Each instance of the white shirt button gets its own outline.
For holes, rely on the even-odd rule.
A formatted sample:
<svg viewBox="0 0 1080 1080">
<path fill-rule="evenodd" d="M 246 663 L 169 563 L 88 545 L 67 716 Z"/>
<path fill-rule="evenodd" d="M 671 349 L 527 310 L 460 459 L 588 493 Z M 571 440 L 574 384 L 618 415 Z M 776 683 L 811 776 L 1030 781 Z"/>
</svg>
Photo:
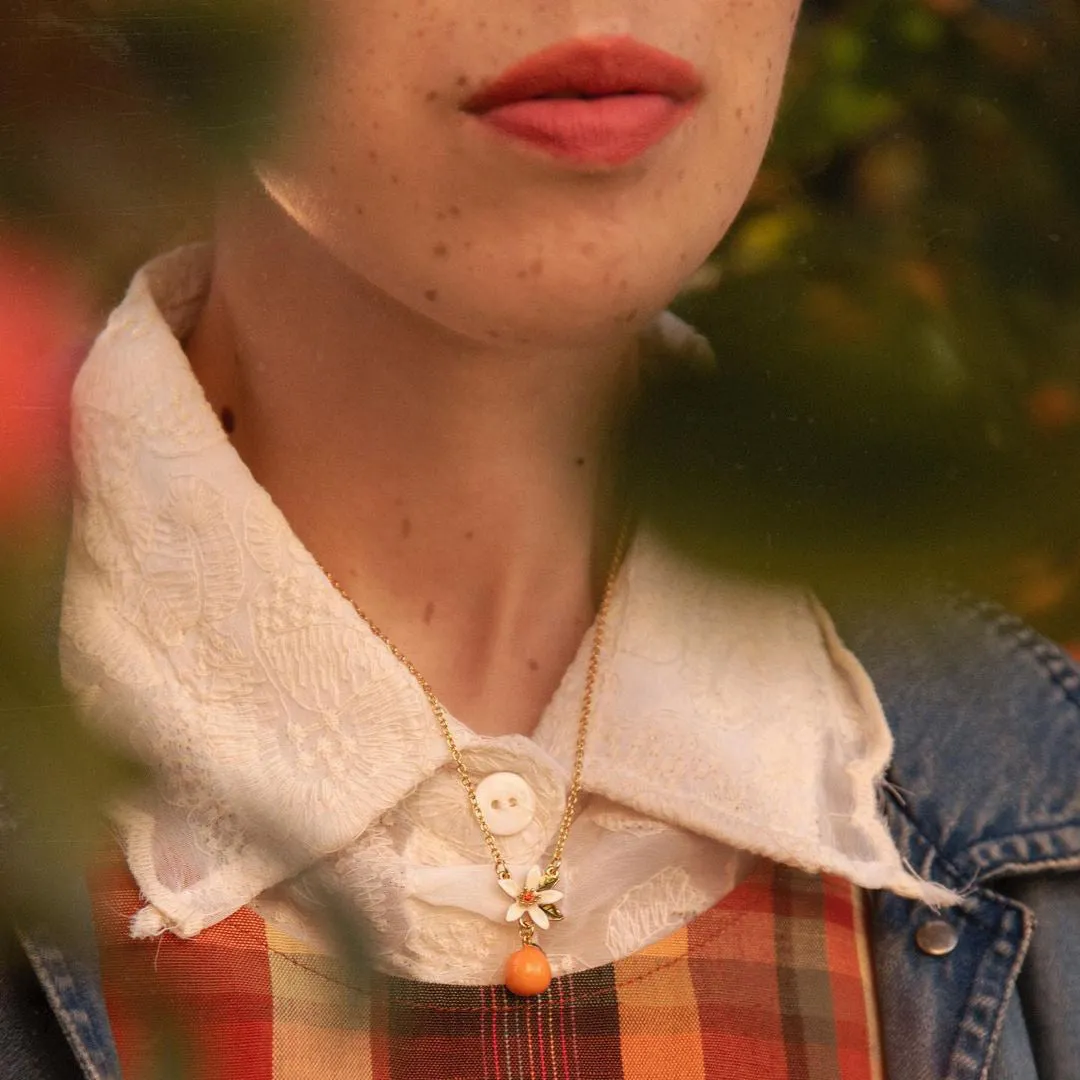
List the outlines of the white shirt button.
<svg viewBox="0 0 1080 1080">
<path fill-rule="evenodd" d="M 512 836 L 520 832 L 533 821 L 536 807 L 536 796 L 530 785 L 517 773 L 499 772 L 487 776 L 476 786 L 476 794 L 484 817 L 492 833 L 496 836 Z"/>
</svg>

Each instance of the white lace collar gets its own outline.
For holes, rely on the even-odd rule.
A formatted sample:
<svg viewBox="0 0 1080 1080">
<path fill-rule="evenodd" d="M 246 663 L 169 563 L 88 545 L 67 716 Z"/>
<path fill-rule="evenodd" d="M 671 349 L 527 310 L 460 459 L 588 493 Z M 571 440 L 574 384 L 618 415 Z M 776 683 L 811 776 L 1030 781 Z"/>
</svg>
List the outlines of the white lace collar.
<svg viewBox="0 0 1080 1080">
<path fill-rule="evenodd" d="M 130 865 L 158 923 L 186 937 L 227 916 L 265 890 L 351 842 L 449 760 L 420 689 L 328 582 L 230 445 L 179 347 L 204 297 L 210 265 L 206 248 L 188 248 L 158 260 L 140 273 L 81 369 L 73 399 L 73 440 L 78 479 L 62 628 L 64 674 L 92 722 L 160 769 L 171 822 L 191 831 L 188 841 L 212 852 L 212 871 L 188 888 L 171 889 L 154 869 L 154 831 L 163 826 L 159 803 L 130 801 L 115 813 Z M 809 596 L 705 575 L 644 534 L 635 541 L 617 586 L 584 777 L 586 789 L 656 818 L 785 863 L 842 874 L 856 883 L 939 904 L 956 898 L 905 869 L 878 810 L 878 783 L 891 753 L 891 736 L 870 681 Z M 557 756 L 576 717 L 585 659 L 579 655 L 546 711 L 533 741 Z M 464 750 L 485 741 L 455 723 Z"/>
</svg>

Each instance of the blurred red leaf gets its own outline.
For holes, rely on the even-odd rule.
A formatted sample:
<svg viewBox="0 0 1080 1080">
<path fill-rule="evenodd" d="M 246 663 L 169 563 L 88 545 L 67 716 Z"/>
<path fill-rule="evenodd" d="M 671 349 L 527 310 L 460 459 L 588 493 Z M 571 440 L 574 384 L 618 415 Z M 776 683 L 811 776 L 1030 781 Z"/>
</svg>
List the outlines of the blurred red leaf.
<svg viewBox="0 0 1080 1080">
<path fill-rule="evenodd" d="M 0 527 L 55 509 L 66 468 L 66 443 L 68 396 L 72 374 L 88 335 L 89 308 L 76 271 L 39 243 L 0 229 Z"/>
</svg>

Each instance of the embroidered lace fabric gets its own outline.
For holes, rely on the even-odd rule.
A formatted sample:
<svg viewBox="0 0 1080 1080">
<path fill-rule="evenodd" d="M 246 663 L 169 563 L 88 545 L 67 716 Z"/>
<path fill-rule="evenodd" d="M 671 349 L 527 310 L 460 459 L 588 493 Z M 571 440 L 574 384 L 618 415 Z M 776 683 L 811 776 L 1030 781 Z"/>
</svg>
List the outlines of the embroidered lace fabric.
<svg viewBox="0 0 1080 1080">
<path fill-rule="evenodd" d="M 516 940 L 484 846 L 426 702 L 413 680 L 336 592 L 231 447 L 180 347 L 204 299 L 209 272 L 208 250 L 189 247 L 142 270 L 80 371 L 73 399 L 73 442 L 78 481 L 62 618 L 62 669 L 89 722 L 154 767 L 160 785 L 113 810 L 128 863 L 149 905 L 134 920 L 133 933 L 192 936 L 254 900 L 267 920 L 306 940 L 319 941 L 319 895 L 327 883 L 357 906 L 372 928 L 377 965 L 387 972 L 430 981 L 480 983 L 492 980 Z M 877 809 L 877 786 L 891 751 L 891 737 L 871 683 L 810 596 L 704 574 L 644 532 L 635 539 L 616 587 L 584 774 L 585 797 L 564 861 L 565 921 L 544 937 L 557 974 L 607 963 L 654 943 L 715 903 L 745 876 L 752 854 L 941 904 L 956 898 L 905 869 Z M 474 777 L 504 771 L 520 774 L 536 793 L 536 815 L 519 834 L 502 839 L 505 856 L 519 874 L 550 851 L 568 786 L 589 637 L 531 736 L 479 737 L 451 717 L 452 728 Z M 668 317 L 651 335 L 667 352 L 701 352 L 700 339 Z"/>
</svg>

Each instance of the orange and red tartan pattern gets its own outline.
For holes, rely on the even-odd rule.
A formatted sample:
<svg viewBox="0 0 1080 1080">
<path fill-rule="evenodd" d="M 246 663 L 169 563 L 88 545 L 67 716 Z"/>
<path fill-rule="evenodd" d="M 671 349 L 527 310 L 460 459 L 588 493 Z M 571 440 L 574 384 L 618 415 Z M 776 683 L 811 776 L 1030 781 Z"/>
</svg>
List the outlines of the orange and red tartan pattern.
<svg viewBox="0 0 1080 1080">
<path fill-rule="evenodd" d="M 128 937 L 128 920 L 142 902 L 125 868 L 113 862 L 92 881 L 105 996 L 126 1080 L 178 1075 L 197 1080 L 570 1080 L 879 1080 L 882 1074 L 860 892 L 841 878 L 811 875 L 765 862 L 720 903 L 662 941 L 614 964 L 555 979 L 547 993 L 533 999 L 515 999 L 501 987 L 441 986 L 376 975 L 367 985 L 338 961 L 286 937 L 246 908 L 187 942 L 168 935 L 138 943 Z M 154 1062 L 162 1054 L 182 1069 L 162 1073 Z"/>
</svg>

